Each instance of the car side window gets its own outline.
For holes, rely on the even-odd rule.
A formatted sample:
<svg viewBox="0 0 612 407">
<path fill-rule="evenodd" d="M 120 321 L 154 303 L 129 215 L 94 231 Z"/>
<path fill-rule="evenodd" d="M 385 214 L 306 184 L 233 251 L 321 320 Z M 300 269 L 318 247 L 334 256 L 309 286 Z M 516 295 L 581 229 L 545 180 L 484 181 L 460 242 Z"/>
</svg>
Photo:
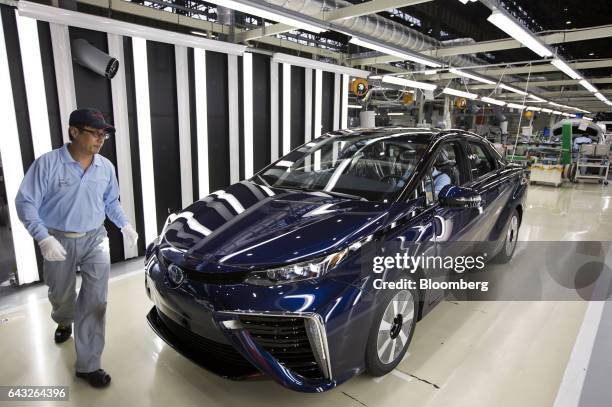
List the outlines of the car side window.
<svg viewBox="0 0 612 407">
<path fill-rule="evenodd" d="M 459 142 L 446 142 L 437 152 L 433 164 L 425 175 L 424 179 L 430 178 L 431 183 L 425 184 L 426 192 L 430 192 L 432 200 L 437 202 L 440 191 L 447 185 L 454 185 L 459 186 L 467 181 L 463 159 L 463 154 Z"/>
<path fill-rule="evenodd" d="M 468 144 L 469 148 L 469 158 L 472 174 L 474 179 L 479 178 L 488 173 L 496 169 L 496 164 L 487 149 L 482 143 L 474 142 L 470 141 Z"/>
</svg>

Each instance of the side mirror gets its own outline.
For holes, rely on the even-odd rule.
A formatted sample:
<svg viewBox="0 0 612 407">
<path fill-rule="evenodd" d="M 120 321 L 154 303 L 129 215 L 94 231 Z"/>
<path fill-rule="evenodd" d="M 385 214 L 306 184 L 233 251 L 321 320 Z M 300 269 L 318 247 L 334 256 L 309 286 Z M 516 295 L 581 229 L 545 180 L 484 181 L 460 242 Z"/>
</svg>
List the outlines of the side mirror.
<svg viewBox="0 0 612 407">
<path fill-rule="evenodd" d="M 470 188 L 450 185 L 446 185 L 440 192 L 438 198 L 441 205 L 447 207 L 477 208 L 482 205 L 482 196 Z"/>
</svg>

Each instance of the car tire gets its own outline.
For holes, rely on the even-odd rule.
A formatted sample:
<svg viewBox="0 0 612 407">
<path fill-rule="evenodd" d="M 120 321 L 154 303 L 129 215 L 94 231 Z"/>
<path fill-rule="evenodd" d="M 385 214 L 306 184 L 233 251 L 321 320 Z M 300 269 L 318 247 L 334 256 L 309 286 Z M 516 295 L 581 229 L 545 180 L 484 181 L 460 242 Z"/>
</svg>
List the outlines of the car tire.
<svg viewBox="0 0 612 407">
<path fill-rule="evenodd" d="M 419 303 L 418 292 L 414 290 L 390 290 L 383 294 L 374 318 L 370 331 L 366 348 L 366 369 L 369 374 L 376 377 L 385 375 L 393 370 L 402 360 L 407 351 L 415 329 Z"/>
<path fill-rule="evenodd" d="M 515 209 L 511 217 L 506 231 L 503 245 L 500 251 L 494 259 L 494 263 L 508 263 L 512 257 L 516 247 L 518 234 L 520 226 L 520 219 L 518 211 Z"/>
</svg>

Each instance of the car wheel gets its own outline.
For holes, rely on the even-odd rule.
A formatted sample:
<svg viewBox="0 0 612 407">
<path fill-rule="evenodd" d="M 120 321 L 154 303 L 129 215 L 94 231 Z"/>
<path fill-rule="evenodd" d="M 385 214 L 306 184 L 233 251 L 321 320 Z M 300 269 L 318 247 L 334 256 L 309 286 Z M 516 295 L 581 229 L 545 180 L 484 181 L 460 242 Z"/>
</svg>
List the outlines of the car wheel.
<svg viewBox="0 0 612 407">
<path fill-rule="evenodd" d="M 386 292 L 372 324 L 366 349 L 366 366 L 368 373 L 374 376 L 382 376 L 392 371 L 402 360 L 412 339 L 418 313 L 418 295 L 416 291 L 408 290 Z"/>
<path fill-rule="evenodd" d="M 506 233 L 503 246 L 501 250 L 495 258 L 495 263 L 506 263 L 510 261 L 516 248 L 517 241 L 519 228 L 519 215 L 517 210 L 514 210 L 513 214 L 510 220 Z"/>
</svg>

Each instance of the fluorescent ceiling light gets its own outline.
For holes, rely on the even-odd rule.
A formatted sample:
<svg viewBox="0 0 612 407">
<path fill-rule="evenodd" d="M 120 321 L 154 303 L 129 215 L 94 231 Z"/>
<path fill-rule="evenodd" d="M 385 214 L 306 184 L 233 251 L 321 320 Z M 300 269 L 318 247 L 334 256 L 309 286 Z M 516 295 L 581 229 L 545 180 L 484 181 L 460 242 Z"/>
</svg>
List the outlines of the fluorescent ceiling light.
<svg viewBox="0 0 612 407">
<path fill-rule="evenodd" d="M 363 107 L 359 105 L 348 105 L 348 108 L 353 109 L 360 109 Z"/>
<path fill-rule="evenodd" d="M 589 117 L 583 117 L 584 120 L 593 121 L 593 119 Z"/>
<path fill-rule="evenodd" d="M 563 112 L 557 111 L 553 111 L 552 113 L 556 115 L 559 115 Z"/>
<path fill-rule="evenodd" d="M 400 112 L 391 112 L 387 114 L 389 115 L 387 116 L 397 116 L 404 115 L 404 113 Z"/>
<path fill-rule="evenodd" d="M 528 106 L 526 110 L 530 111 L 534 111 L 538 112 L 542 110 L 542 108 L 533 106 Z"/>
<path fill-rule="evenodd" d="M 524 96 L 527 95 L 527 92 L 525 92 L 519 89 L 509 86 L 505 84 L 501 83 L 499 86 L 500 88 L 513 92 Z"/>
<path fill-rule="evenodd" d="M 496 10 L 489 16 L 487 20 L 527 47 L 529 48 L 541 57 L 549 57 L 554 54 L 544 45 L 529 31 L 520 25 L 504 13 L 498 10 Z"/>
<path fill-rule="evenodd" d="M 566 63 L 560 59 L 556 58 L 551 61 L 552 66 L 553 65 L 563 72 L 571 78 L 575 80 L 581 79 L 581 76 L 575 71 Z"/>
<path fill-rule="evenodd" d="M 356 37 L 352 37 L 349 42 L 354 44 L 360 46 L 381 52 L 387 54 L 396 56 L 405 60 L 409 60 L 418 63 L 431 67 L 438 68 L 442 66 L 440 63 L 423 58 L 413 54 L 406 53 L 396 49 L 391 48 L 375 43 L 360 39 Z"/>
<path fill-rule="evenodd" d="M 531 94 L 529 94 L 528 97 L 532 99 L 532 101 L 538 102 L 541 103 L 546 102 L 546 100 L 535 95 Z"/>
<path fill-rule="evenodd" d="M 579 81 L 580 86 L 581 85 L 589 91 L 593 93 L 595 93 L 599 91 L 585 79 L 583 79 Z"/>
<path fill-rule="evenodd" d="M 563 116 L 568 117 L 571 115 L 568 113 L 564 113 L 566 112 L 562 113 Z"/>
<path fill-rule="evenodd" d="M 374 76 L 369 76 L 368 79 L 377 80 L 382 78 L 382 76 L 378 75 L 372 75 Z"/>
<path fill-rule="evenodd" d="M 506 104 L 506 102 L 491 98 L 487 97 L 482 97 L 481 100 L 487 103 L 488 103 L 500 106 L 505 106 Z"/>
<path fill-rule="evenodd" d="M 316 33 L 320 33 L 326 30 L 319 27 L 296 18 L 252 5 L 232 0 L 210 0 L 209 3 L 211 3 L 247 14 L 257 16 L 269 20 L 285 24 L 300 29 Z"/>
<path fill-rule="evenodd" d="M 562 107 L 563 105 L 550 101 L 548 103 L 553 106 L 555 106 Z"/>
<path fill-rule="evenodd" d="M 382 82 L 393 84 L 401 86 L 417 88 L 428 90 L 434 90 L 438 87 L 434 84 L 420 82 L 409 80 L 392 76 L 383 76 Z"/>
<path fill-rule="evenodd" d="M 450 68 L 449 71 L 450 73 L 475 80 L 486 84 L 490 84 L 493 85 L 497 83 L 493 81 L 476 75 L 453 68 Z"/>
<path fill-rule="evenodd" d="M 547 113 L 552 113 L 553 111 L 553 110 L 546 108 L 542 108 L 541 111 Z"/>
<path fill-rule="evenodd" d="M 475 99 L 479 96 L 476 94 L 462 91 L 451 88 L 444 88 L 442 92 L 446 94 L 462 97 L 470 99 Z"/>
<path fill-rule="evenodd" d="M 601 101 L 606 102 L 607 100 L 608 99 L 599 92 L 596 92 L 594 95 Z"/>
<path fill-rule="evenodd" d="M 526 106 L 518 104 L 512 103 L 508 103 L 507 106 L 511 108 L 520 109 L 525 109 L 526 107 Z"/>
<path fill-rule="evenodd" d="M 422 72 L 426 75 L 434 75 L 438 73 L 438 70 L 432 69 L 434 70 L 426 70 Z"/>
</svg>

